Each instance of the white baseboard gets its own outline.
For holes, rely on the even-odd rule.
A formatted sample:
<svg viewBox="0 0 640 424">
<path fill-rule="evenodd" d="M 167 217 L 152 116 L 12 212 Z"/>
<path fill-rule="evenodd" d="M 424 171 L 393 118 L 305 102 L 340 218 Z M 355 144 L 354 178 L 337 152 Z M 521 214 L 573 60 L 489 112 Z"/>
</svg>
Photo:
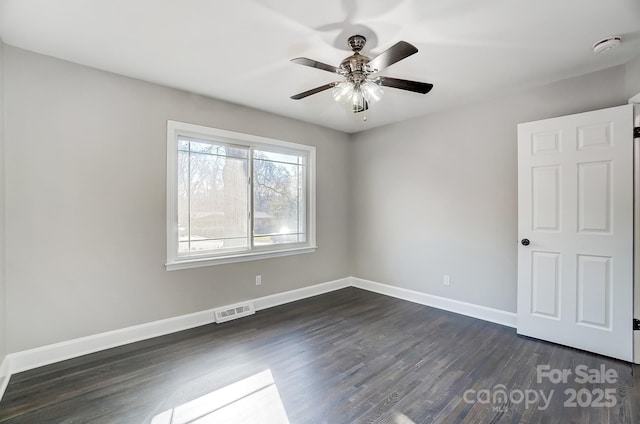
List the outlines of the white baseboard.
<svg viewBox="0 0 640 424">
<path fill-rule="evenodd" d="M 14 353 L 8 354 L 0 365 L 0 400 L 8 383 L 9 377 L 13 374 L 103 350 L 208 324 L 215 322 L 214 309 L 203 311 L 106 332 Z M 342 279 L 253 299 L 256 311 L 262 310 L 352 286 L 358 288 L 433 307 L 512 327 L 516 327 L 516 314 L 463 302 L 352 277 Z"/>
<path fill-rule="evenodd" d="M 79 338 L 14 353 L 8 355 L 10 373 L 13 374 L 84 355 L 115 347 L 204 325 L 214 322 L 214 314 L 212 309 L 194 313 L 151 322 Z"/>
<path fill-rule="evenodd" d="M 9 359 L 6 355 L 0 363 L 0 400 L 1 400 L 8 385 L 11 374 L 9 368 Z"/>
<path fill-rule="evenodd" d="M 352 278 L 350 277 L 341 279 L 289 291 L 275 294 L 259 298 L 253 299 L 256 311 L 265 309 L 285 304 L 310 297 L 345 288 L 351 286 Z"/>
<path fill-rule="evenodd" d="M 214 308 L 203 311 L 106 332 L 14 353 L 8 355 L 8 368 L 9 374 L 13 374 L 99 351 L 139 341 L 197 327 L 215 322 Z M 350 277 L 338 280 L 249 300 L 253 302 L 257 311 L 318 295 L 350 286 Z"/>
<path fill-rule="evenodd" d="M 473 304 L 452 299 L 428 294 L 385 284 L 375 282 L 358 278 L 352 277 L 352 286 L 362 289 L 393 297 L 436 308 L 499 324 L 514 328 L 517 326 L 517 314 L 505 311 Z"/>
</svg>

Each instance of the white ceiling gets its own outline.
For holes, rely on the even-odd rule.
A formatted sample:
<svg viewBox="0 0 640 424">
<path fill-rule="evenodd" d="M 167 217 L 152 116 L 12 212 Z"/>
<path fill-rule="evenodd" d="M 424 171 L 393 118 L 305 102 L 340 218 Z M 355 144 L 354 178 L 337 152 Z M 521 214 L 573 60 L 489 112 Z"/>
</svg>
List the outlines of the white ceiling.
<svg viewBox="0 0 640 424">
<path fill-rule="evenodd" d="M 493 96 L 621 64 L 640 54 L 640 0 L 339 0 L 314 1 L 288 0 L 0 0 L 0 37 L 8 44 L 108 71 L 194 92 L 347 132 L 355 132 Z M 429 82 L 436 85 L 431 93 L 423 95 L 387 88 L 381 102 L 370 109 L 366 123 L 333 101 L 330 90 L 298 101 L 288 99 L 293 94 L 339 79 L 328 72 L 293 64 L 288 59 L 304 56 L 336 66 L 350 53 L 345 40 L 357 32 L 369 38 L 364 53 L 372 57 L 402 39 L 414 44 L 420 52 L 384 70 L 383 75 Z M 596 56 L 592 51 L 593 42 L 611 35 L 621 35 L 624 43 L 617 49 Z"/>
</svg>

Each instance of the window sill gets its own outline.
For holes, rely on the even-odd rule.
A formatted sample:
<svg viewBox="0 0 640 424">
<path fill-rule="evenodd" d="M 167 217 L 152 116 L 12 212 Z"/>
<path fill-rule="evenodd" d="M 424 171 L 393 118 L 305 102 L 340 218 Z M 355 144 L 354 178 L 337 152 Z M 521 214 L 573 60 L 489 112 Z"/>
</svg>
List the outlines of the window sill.
<svg viewBox="0 0 640 424">
<path fill-rule="evenodd" d="M 313 253 L 317 250 L 317 246 L 309 246 L 274 251 L 256 252 L 236 254 L 232 254 L 225 256 L 200 258 L 194 259 L 187 259 L 176 261 L 165 263 L 166 270 L 170 271 L 210 266 L 225 264 L 266 259 L 294 255 L 309 253 Z"/>
</svg>

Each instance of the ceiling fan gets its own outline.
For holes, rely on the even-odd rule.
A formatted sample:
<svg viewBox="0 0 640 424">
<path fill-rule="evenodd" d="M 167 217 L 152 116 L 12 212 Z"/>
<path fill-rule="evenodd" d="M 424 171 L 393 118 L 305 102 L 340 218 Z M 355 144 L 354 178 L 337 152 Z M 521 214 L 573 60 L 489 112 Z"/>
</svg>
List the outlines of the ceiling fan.
<svg viewBox="0 0 640 424">
<path fill-rule="evenodd" d="M 290 60 L 294 63 L 319 69 L 345 76 L 344 81 L 335 81 L 292 96 L 291 99 L 298 100 L 323 91 L 333 88 L 333 96 L 336 101 L 348 105 L 352 112 L 356 113 L 368 110 L 370 105 L 380 100 L 383 93 L 381 86 L 395 88 L 425 94 L 433 88 L 433 84 L 374 75 L 389 66 L 418 52 L 416 47 L 404 41 L 399 42 L 372 59 L 359 53 L 366 43 L 366 38 L 361 35 L 355 35 L 348 38 L 348 43 L 354 54 L 344 59 L 338 67 L 333 66 L 304 57 L 295 58 Z"/>
</svg>

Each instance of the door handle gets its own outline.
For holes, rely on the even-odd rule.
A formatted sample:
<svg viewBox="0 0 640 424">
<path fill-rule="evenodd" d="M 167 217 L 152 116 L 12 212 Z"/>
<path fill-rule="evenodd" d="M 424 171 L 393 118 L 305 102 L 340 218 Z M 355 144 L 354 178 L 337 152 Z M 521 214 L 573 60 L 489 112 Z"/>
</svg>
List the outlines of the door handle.
<svg viewBox="0 0 640 424">
<path fill-rule="evenodd" d="M 521 240 L 521 244 L 524 246 L 529 246 L 530 244 L 530 240 L 526 238 L 525 238 Z"/>
</svg>

